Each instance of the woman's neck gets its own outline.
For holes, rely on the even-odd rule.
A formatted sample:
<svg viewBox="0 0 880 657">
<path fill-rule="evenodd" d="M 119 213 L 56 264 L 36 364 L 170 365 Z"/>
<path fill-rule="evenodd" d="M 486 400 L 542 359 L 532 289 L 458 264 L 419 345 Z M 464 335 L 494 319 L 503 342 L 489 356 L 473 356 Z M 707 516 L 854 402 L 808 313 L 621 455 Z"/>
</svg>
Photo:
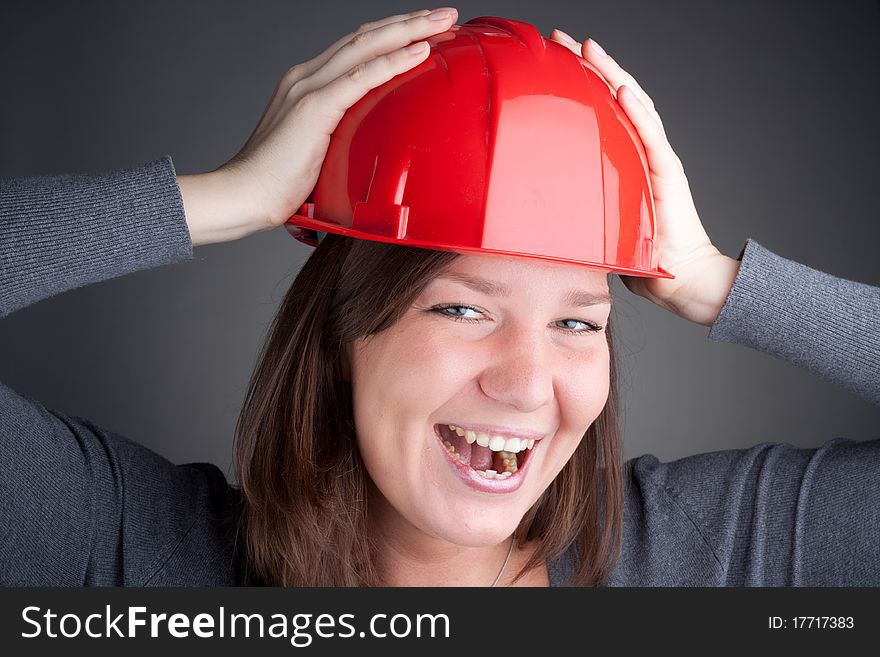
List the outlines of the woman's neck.
<svg viewBox="0 0 880 657">
<path fill-rule="evenodd" d="M 377 539 L 378 569 L 384 586 L 490 586 L 500 571 L 508 555 L 512 538 L 493 546 L 485 547 L 464 547 L 423 535 L 419 536 L 404 535 L 400 532 L 384 532 Z M 509 574 L 511 579 L 515 573 L 512 569 L 518 551 L 515 546 L 498 586 L 503 586 Z"/>
</svg>

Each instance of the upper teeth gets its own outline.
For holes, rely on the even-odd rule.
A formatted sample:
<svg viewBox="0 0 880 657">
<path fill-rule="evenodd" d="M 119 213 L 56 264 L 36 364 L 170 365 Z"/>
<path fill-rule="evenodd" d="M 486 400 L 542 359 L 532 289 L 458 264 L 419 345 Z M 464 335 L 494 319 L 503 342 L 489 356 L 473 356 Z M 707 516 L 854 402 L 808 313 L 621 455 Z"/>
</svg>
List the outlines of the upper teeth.
<svg viewBox="0 0 880 657">
<path fill-rule="evenodd" d="M 503 451 L 515 453 L 528 449 L 532 449 L 535 443 L 535 439 L 506 438 L 499 435 L 493 435 L 486 433 L 463 429 L 454 425 L 448 425 L 450 430 L 454 431 L 460 436 L 464 437 L 469 444 L 476 442 L 479 446 L 488 447 L 493 451 Z"/>
</svg>

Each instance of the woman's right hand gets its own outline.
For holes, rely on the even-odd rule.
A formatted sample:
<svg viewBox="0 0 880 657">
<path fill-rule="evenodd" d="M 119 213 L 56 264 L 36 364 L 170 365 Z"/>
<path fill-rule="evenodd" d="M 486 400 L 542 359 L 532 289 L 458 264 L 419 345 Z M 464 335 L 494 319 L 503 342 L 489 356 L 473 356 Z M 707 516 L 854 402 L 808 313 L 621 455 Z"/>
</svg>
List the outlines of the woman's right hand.
<svg viewBox="0 0 880 657">
<path fill-rule="evenodd" d="M 714 324 L 738 274 L 740 262 L 723 254 L 711 241 L 698 214 L 682 162 L 671 146 L 653 101 L 631 74 L 626 71 L 592 39 L 580 43 L 562 30 L 556 29 L 550 38 L 568 48 L 592 65 L 614 91 L 615 97 L 633 124 L 645 149 L 656 216 L 654 239 L 654 263 L 674 275 L 674 279 L 621 275 L 620 279 L 630 291 L 687 320 L 710 327 Z"/>
<path fill-rule="evenodd" d="M 315 186 L 333 132 L 346 111 L 369 91 L 424 61 L 430 51 L 424 39 L 447 30 L 455 23 L 458 13 L 453 7 L 393 16 L 365 24 L 337 41 L 313 59 L 290 68 L 281 79 L 258 124 L 244 146 L 234 157 L 214 171 L 202 174 L 178 176 L 187 221 L 193 245 L 229 241 L 281 225 L 301 206 Z"/>
</svg>

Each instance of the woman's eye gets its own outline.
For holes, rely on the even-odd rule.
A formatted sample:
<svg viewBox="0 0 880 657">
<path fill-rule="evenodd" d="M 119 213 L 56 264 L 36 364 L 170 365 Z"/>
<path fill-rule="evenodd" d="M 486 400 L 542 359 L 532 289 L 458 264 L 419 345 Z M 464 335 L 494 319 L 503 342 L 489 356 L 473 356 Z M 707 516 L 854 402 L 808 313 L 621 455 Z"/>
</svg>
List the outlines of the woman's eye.
<svg viewBox="0 0 880 657">
<path fill-rule="evenodd" d="M 458 321 L 476 322 L 481 320 L 483 312 L 471 306 L 454 304 L 452 305 L 433 306 L 431 310 L 440 314 Z M 602 330 L 602 327 L 591 322 L 581 320 L 569 319 L 554 322 L 557 327 L 568 333 L 575 334 L 583 334 L 594 333 Z"/>
<path fill-rule="evenodd" d="M 602 327 L 592 323 L 580 320 L 568 319 L 564 320 L 560 320 L 557 324 L 566 331 L 572 333 L 592 333 L 600 331 Z"/>
<path fill-rule="evenodd" d="M 450 318 L 462 321 L 478 321 L 480 312 L 473 307 L 462 305 L 447 305 L 445 306 L 434 306 L 431 310 Z"/>
</svg>

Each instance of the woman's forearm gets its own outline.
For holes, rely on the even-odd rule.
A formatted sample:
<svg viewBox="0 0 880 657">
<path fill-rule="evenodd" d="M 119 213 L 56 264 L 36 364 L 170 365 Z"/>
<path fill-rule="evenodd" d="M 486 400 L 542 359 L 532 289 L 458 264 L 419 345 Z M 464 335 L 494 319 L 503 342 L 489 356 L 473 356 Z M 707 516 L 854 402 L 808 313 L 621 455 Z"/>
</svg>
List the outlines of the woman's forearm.
<svg viewBox="0 0 880 657">
<path fill-rule="evenodd" d="M 236 240 L 263 229 L 270 229 L 273 225 L 266 220 L 257 196 L 251 196 L 241 183 L 241 174 L 232 176 L 227 169 L 221 168 L 207 173 L 187 175 L 178 175 L 177 179 L 184 205 L 187 226 L 189 230 L 193 246 Z"/>
<path fill-rule="evenodd" d="M 746 244 L 739 274 L 722 310 L 708 335 L 710 340 L 740 344 L 787 361 L 844 388 L 870 402 L 880 405 L 880 335 L 877 330 L 880 313 L 880 288 L 834 276 L 782 257 L 751 239 Z"/>
<path fill-rule="evenodd" d="M 58 175 L 0 180 L 0 317 L 57 294 L 92 283 L 117 277 L 132 272 L 192 258 L 192 250 L 171 159 L 167 157 L 138 166 L 96 174 Z"/>
<path fill-rule="evenodd" d="M 695 281 L 699 281 L 699 285 L 694 286 L 694 292 L 688 297 L 689 303 L 685 308 L 669 308 L 683 318 L 710 327 L 714 324 L 734 284 L 741 262 L 720 253 L 715 257 L 700 263 L 704 271 L 703 275 L 691 279 Z"/>
</svg>

